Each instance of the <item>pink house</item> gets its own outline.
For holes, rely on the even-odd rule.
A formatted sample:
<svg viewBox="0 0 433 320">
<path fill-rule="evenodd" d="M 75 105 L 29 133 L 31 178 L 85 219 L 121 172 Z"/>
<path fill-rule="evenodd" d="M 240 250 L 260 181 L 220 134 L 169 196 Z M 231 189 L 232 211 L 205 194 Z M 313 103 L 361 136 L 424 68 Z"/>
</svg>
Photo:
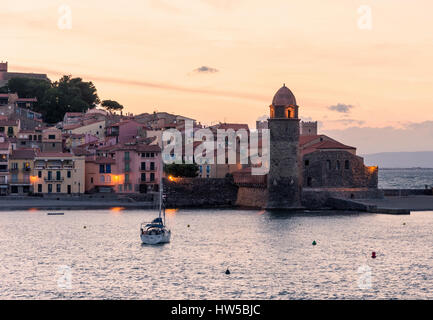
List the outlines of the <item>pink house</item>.
<svg viewBox="0 0 433 320">
<path fill-rule="evenodd" d="M 159 190 L 159 184 L 161 165 L 161 148 L 157 145 L 149 145 L 139 142 L 134 141 L 110 146 L 101 147 L 97 149 L 96 155 L 87 157 L 86 160 L 86 192 L 112 192 L 124 194 L 128 194 L 145 193 Z"/>
<path fill-rule="evenodd" d="M 110 137 L 112 139 L 117 143 L 124 143 L 131 140 L 136 138 L 139 134 L 140 129 L 144 127 L 144 125 L 137 122 L 137 121 L 130 119 L 125 120 L 121 120 L 121 121 L 111 125 L 106 128 L 106 137 Z"/>
</svg>

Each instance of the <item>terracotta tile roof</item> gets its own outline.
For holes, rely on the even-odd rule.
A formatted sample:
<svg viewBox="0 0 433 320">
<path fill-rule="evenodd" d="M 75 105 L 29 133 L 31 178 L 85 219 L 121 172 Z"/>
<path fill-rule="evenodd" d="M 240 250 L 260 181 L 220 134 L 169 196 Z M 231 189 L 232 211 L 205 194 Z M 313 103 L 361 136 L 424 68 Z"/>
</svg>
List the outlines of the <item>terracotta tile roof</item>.
<svg viewBox="0 0 433 320">
<path fill-rule="evenodd" d="M 16 100 L 18 101 L 16 102 L 37 102 L 37 98 L 20 98 Z"/>
<path fill-rule="evenodd" d="M 9 120 L 3 119 L 1 120 L 0 121 L 0 126 L 17 126 L 18 124 L 18 120 Z"/>
<path fill-rule="evenodd" d="M 53 157 L 73 157 L 74 155 L 70 153 L 56 152 L 37 152 L 36 155 L 36 157 L 40 158 L 44 158 L 44 157 L 48 158 Z"/>
<path fill-rule="evenodd" d="M 116 163 L 115 159 L 107 157 L 99 157 L 89 156 L 91 157 L 86 157 L 86 162 L 92 162 L 100 164 L 114 164 Z"/>
<path fill-rule="evenodd" d="M 313 146 L 317 149 L 357 149 L 354 147 L 345 145 L 339 142 L 335 141 L 325 141 Z"/>
<path fill-rule="evenodd" d="M 64 116 L 81 116 L 85 114 L 78 112 L 68 112 L 64 114 L 66 115 Z"/>
<path fill-rule="evenodd" d="M 212 129 L 221 129 L 226 130 L 230 129 L 237 130 L 244 129 L 248 131 L 249 129 L 248 124 L 229 123 L 222 123 L 209 127 Z"/>
<path fill-rule="evenodd" d="M 319 138 L 323 136 L 321 135 L 304 135 L 306 136 L 301 135 L 300 138 L 300 146 L 302 146 Z"/>
<path fill-rule="evenodd" d="M 17 159 L 15 160 L 22 159 L 34 159 L 36 154 L 35 150 L 33 149 L 18 149 L 11 152 L 10 159 Z"/>
</svg>

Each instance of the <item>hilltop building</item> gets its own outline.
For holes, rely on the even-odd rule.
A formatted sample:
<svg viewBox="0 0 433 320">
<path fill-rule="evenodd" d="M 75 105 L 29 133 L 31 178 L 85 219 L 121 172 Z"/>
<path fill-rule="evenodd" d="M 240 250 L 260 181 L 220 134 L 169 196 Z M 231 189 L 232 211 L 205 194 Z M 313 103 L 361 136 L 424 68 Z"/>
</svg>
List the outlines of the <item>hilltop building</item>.
<svg viewBox="0 0 433 320">
<path fill-rule="evenodd" d="M 0 87 L 2 87 L 6 85 L 10 79 L 15 78 L 26 78 L 44 80 L 49 81 L 49 80 L 46 74 L 32 73 L 27 73 L 9 72 L 8 69 L 8 62 L 1 62 L 0 65 Z"/>
</svg>

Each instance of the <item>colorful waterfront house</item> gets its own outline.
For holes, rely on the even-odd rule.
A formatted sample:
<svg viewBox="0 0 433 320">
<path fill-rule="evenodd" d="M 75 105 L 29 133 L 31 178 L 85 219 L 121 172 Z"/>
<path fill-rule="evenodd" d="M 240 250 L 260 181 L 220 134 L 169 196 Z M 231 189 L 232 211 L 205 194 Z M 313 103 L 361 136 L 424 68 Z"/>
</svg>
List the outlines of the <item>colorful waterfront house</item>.
<svg viewBox="0 0 433 320">
<path fill-rule="evenodd" d="M 117 185 L 117 193 L 140 193 L 155 192 L 159 190 L 159 182 L 161 169 L 161 148 L 156 145 L 146 145 L 138 143 L 126 143 L 115 148 L 115 157 L 118 171 L 123 178 L 122 183 Z"/>
<path fill-rule="evenodd" d="M 34 163 L 35 153 L 35 149 L 20 149 L 18 150 L 13 150 L 9 157 L 9 166 L 10 178 L 9 180 L 10 194 L 19 195 L 25 195 L 29 194 L 33 192 L 32 178 Z"/>
<path fill-rule="evenodd" d="M 62 152 L 63 150 L 63 144 L 62 131 L 55 127 L 49 127 L 51 128 L 44 129 L 42 132 L 42 152 Z"/>
<path fill-rule="evenodd" d="M 116 187 L 118 184 L 122 184 L 122 176 L 117 173 L 116 162 L 114 157 L 103 157 L 94 155 L 86 157 L 85 168 L 85 189 L 86 193 L 112 193 L 116 192 Z"/>
<path fill-rule="evenodd" d="M 141 141 L 134 140 L 129 142 L 112 146 L 108 146 L 102 147 L 97 150 L 97 156 L 115 160 L 115 166 L 111 168 L 115 179 L 111 178 L 115 193 L 129 194 L 155 192 L 159 190 L 159 184 L 161 165 L 161 148 L 157 145 L 153 145 L 147 144 Z M 95 163 L 102 169 L 102 163 Z M 100 170 L 99 175 L 105 174 Z"/>
<path fill-rule="evenodd" d="M 34 194 L 82 194 L 85 190 L 85 157 L 81 156 L 76 156 L 69 153 L 55 152 L 38 152 L 35 157 L 33 174 L 32 178 Z"/>
<path fill-rule="evenodd" d="M 125 119 L 127 120 L 122 120 L 107 127 L 105 135 L 108 137 L 114 138 L 116 143 L 124 143 L 136 138 L 139 136 L 139 133 L 144 126 L 144 125 L 134 120 L 130 119 Z"/>
<path fill-rule="evenodd" d="M 0 137 L 0 195 L 7 195 L 8 193 L 9 185 L 8 187 L 9 179 L 9 170 L 8 165 L 9 157 L 11 150 L 11 144 L 7 141 L 5 141 L 4 137 Z"/>
</svg>

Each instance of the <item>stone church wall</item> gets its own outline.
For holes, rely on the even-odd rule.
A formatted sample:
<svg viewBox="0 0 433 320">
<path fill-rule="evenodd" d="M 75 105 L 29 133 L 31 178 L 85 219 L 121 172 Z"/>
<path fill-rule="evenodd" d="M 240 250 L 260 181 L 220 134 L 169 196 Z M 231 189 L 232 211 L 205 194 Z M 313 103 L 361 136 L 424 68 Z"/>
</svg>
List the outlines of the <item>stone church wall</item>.
<svg viewBox="0 0 433 320">
<path fill-rule="evenodd" d="M 322 187 L 357 188 L 377 188 L 378 182 L 378 167 L 368 167 L 364 165 L 363 158 L 352 154 L 346 151 L 316 151 L 311 153 L 304 155 L 302 163 L 303 169 L 303 186 L 315 188 Z"/>
</svg>

